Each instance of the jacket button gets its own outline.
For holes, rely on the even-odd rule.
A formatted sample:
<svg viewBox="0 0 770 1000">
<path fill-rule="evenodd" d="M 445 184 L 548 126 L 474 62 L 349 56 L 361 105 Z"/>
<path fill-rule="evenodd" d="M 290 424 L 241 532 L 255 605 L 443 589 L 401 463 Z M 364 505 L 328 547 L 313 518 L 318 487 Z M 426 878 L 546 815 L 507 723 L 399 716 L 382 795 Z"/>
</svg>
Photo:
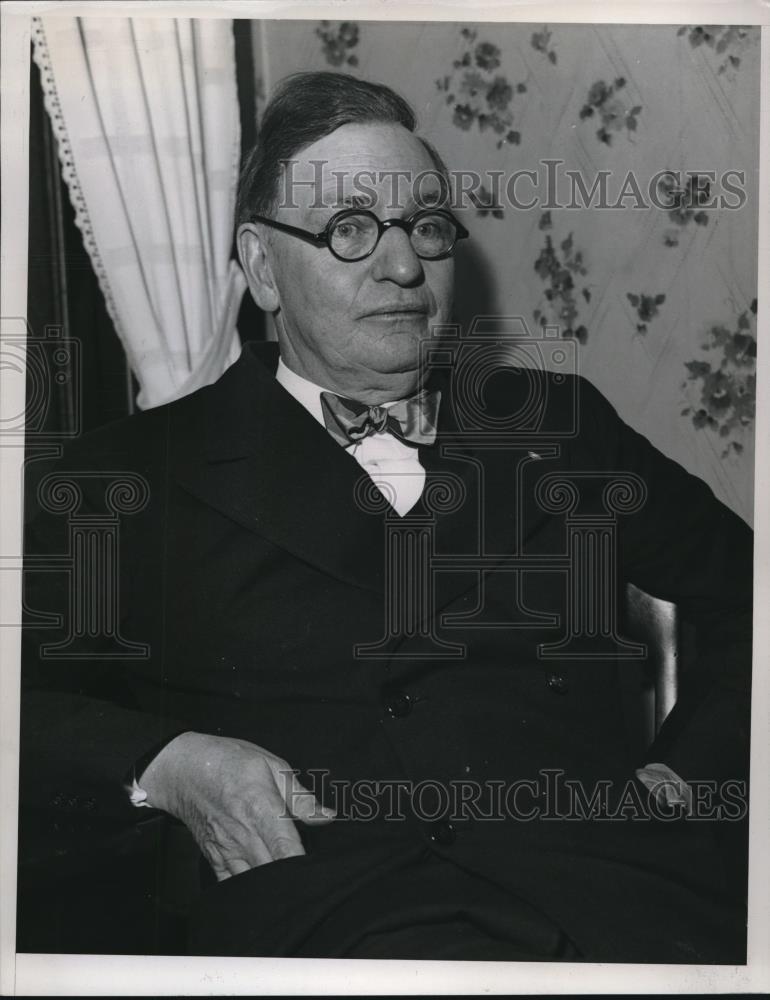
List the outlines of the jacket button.
<svg viewBox="0 0 770 1000">
<path fill-rule="evenodd" d="M 403 691 L 396 691 L 391 693 L 388 701 L 386 705 L 387 712 L 394 718 L 401 718 L 410 714 L 413 702 L 409 694 Z"/>
<path fill-rule="evenodd" d="M 453 825 L 447 821 L 438 821 L 432 825 L 430 836 L 431 841 L 441 846 L 450 846 L 455 842 L 456 836 L 456 831 Z"/>
<path fill-rule="evenodd" d="M 560 694 L 564 694 L 568 692 L 569 688 L 569 683 L 565 677 L 559 674 L 552 673 L 548 675 L 546 682 L 549 689 L 555 693 Z"/>
</svg>

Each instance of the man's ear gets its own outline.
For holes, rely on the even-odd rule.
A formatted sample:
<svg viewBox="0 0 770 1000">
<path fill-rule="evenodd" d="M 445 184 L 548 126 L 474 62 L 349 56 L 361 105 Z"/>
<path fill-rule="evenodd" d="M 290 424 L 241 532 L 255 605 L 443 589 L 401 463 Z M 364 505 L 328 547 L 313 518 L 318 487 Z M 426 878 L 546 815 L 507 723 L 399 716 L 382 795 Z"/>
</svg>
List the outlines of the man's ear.
<svg viewBox="0 0 770 1000">
<path fill-rule="evenodd" d="M 244 223 L 237 230 L 237 245 L 240 262 L 246 277 L 251 294 L 258 306 L 265 312 L 273 313 L 279 308 L 280 298 L 266 251 L 265 240 L 255 223 Z"/>
</svg>

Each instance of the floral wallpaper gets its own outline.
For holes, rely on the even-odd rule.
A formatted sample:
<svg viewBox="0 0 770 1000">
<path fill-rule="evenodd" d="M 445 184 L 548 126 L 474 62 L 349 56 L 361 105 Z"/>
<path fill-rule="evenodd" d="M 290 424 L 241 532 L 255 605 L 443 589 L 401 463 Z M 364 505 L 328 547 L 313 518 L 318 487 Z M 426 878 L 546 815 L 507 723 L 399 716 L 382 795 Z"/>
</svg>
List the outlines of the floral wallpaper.
<svg viewBox="0 0 770 1000">
<path fill-rule="evenodd" d="M 740 455 L 744 452 L 746 432 L 753 428 L 756 408 L 756 370 L 757 342 L 753 318 L 758 308 L 754 298 L 748 310 L 744 310 L 730 323 L 716 323 L 707 330 L 702 346 L 705 356 L 685 363 L 687 378 L 682 387 L 695 401 L 682 410 L 682 415 L 691 417 L 693 427 L 714 429 L 726 443 L 721 456 L 726 457 L 731 451 Z M 693 383 L 697 392 L 691 393 L 689 383 Z"/>
<path fill-rule="evenodd" d="M 611 146 L 614 132 L 636 132 L 638 116 L 642 110 L 641 104 L 630 107 L 625 102 L 621 93 L 626 87 L 625 77 L 619 77 L 609 84 L 602 80 L 596 81 L 590 88 L 586 97 L 586 102 L 581 109 L 579 115 L 581 120 L 592 118 L 599 119 L 599 126 L 596 131 L 596 137 L 601 142 Z"/>
<path fill-rule="evenodd" d="M 359 42 L 359 28 L 356 23 L 346 21 L 334 26 L 327 21 L 321 21 L 320 25 L 315 29 L 315 33 L 321 41 L 324 57 L 329 66 L 337 68 L 346 68 L 358 66 L 358 57 L 354 51 Z"/>
<path fill-rule="evenodd" d="M 463 53 L 452 62 L 452 72 L 435 81 L 437 89 L 446 95 L 446 104 L 453 108 L 452 124 L 465 131 L 471 130 L 475 123 L 480 132 L 491 131 L 496 138 L 496 147 L 500 150 L 504 143 L 518 145 L 521 140 L 520 134 L 514 127 L 514 110 L 512 103 L 515 94 L 526 94 L 526 82 L 511 83 L 499 70 L 501 63 L 501 49 L 490 40 L 479 40 L 478 31 L 464 26 L 459 32 L 465 44 Z"/>
<path fill-rule="evenodd" d="M 742 55 L 746 50 L 757 42 L 757 29 L 745 26 L 703 25 L 684 25 L 677 30 L 677 36 L 685 36 L 693 49 L 703 45 L 713 50 L 715 58 L 721 56 L 716 71 L 719 75 L 736 71 L 740 68 Z"/>
<path fill-rule="evenodd" d="M 535 308 L 533 312 L 534 323 L 544 326 L 550 321 L 559 325 L 562 337 L 574 338 L 585 344 L 588 334 L 586 326 L 579 322 L 578 288 L 575 281 L 588 275 L 584 260 L 583 250 L 575 247 L 573 236 L 571 232 L 555 246 L 553 236 L 548 234 L 533 267 L 541 281 L 547 284 L 542 296 L 548 306 Z M 538 224 L 541 230 L 552 230 L 553 224 L 550 211 L 544 211 Z M 579 294 L 586 303 L 591 303 L 591 290 L 586 284 L 579 290 Z"/>
<path fill-rule="evenodd" d="M 476 172 L 480 181 L 469 194 L 462 218 L 472 235 L 457 251 L 456 319 L 466 329 L 477 314 L 522 316 L 533 333 L 554 325 L 577 345 L 579 368 L 617 408 L 622 417 L 666 453 L 703 478 L 741 517 L 752 520 L 756 360 L 757 234 L 759 99 L 759 28 L 733 25 L 612 25 L 333 21 L 254 21 L 255 72 L 269 90 L 283 75 L 305 69 L 333 69 L 390 84 L 414 105 L 423 134 L 438 148 L 450 168 Z M 514 203 L 495 180 L 496 172 L 506 179 L 522 173 L 516 192 L 536 195 L 532 204 Z M 537 191 L 526 179 L 527 171 L 538 178 Z"/>
<path fill-rule="evenodd" d="M 555 65 L 558 61 L 558 57 L 555 48 L 551 46 L 552 32 L 545 25 L 543 29 L 532 34 L 530 41 L 531 45 L 535 50 L 544 54 L 551 63 Z"/>
</svg>

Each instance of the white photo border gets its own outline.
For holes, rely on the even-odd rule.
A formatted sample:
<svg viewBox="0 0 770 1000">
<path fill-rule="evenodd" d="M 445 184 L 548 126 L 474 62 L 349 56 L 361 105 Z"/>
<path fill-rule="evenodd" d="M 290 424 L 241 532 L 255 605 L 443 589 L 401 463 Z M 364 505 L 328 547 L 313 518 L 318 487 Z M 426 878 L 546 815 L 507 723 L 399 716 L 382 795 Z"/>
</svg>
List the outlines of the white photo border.
<svg viewBox="0 0 770 1000">
<path fill-rule="evenodd" d="M 129 956 L 35 955 L 15 953 L 19 711 L 20 628 L 0 628 L 0 702 L 2 823 L 0 827 L 0 995 L 181 995 L 508 994 L 761 993 L 770 990 L 770 781 L 770 678 L 763 668 L 770 650 L 770 419 L 770 327 L 770 36 L 770 7 L 761 0 L 717 0 L 713 2 L 563 2 L 559 3 L 462 0 L 438 3 L 379 0 L 238 0 L 169 2 L 52 2 L 0 3 L 2 17 L 0 98 L 2 102 L 2 271 L 0 275 L 0 340 L 15 333 L 15 322 L 26 316 L 27 275 L 30 18 L 39 14 L 198 18 L 411 20 L 658 24 L 714 23 L 762 25 L 761 66 L 758 341 L 755 489 L 755 605 L 752 731 L 752 762 L 748 960 L 745 967 L 611 964 L 436 962 Z M 1 447 L 0 452 L 0 554 L 21 553 L 22 513 L 21 478 L 23 447 Z M 20 620 L 21 573 L 0 573 L 0 620 Z M 24 379 L 0 370 L 0 417 L 24 410 Z"/>
</svg>

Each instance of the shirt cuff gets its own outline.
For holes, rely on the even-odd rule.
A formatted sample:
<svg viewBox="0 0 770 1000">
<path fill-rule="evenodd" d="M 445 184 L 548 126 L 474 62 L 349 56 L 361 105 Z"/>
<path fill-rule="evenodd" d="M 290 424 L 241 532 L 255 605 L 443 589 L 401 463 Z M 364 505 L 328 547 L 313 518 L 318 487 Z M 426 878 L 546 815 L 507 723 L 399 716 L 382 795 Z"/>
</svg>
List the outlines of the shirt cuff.
<svg viewBox="0 0 770 1000">
<path fill-rule="evenodd" d="M 134 778 L 129 786 L 127 783 L 124 787 L 128 795 L 131 805 L 137 807 L 144 807 L 151 808 L 150 804 L 147 800 L 147 792 L 139 786 L 135 778 Z"/>
<path fill-rule="evenodd" d="M 649 763 L 636 770 L 636 776 L 655 798 L 659 805 L 682 806 L 689 810 L 692 805 L 692 792 L 688 784 L 679 775 L 666 765 L 659 763 Z"/>
<path fill-rule="evenodd" d="M 168 744 L 188 730 L 178 728 L 135 761 L 124 776 L 122 783 L 132 806 L 154 808 L 147 800 L 147 792 L 139 786 L 138 780 L 149 765 Z"/>
</svg>

